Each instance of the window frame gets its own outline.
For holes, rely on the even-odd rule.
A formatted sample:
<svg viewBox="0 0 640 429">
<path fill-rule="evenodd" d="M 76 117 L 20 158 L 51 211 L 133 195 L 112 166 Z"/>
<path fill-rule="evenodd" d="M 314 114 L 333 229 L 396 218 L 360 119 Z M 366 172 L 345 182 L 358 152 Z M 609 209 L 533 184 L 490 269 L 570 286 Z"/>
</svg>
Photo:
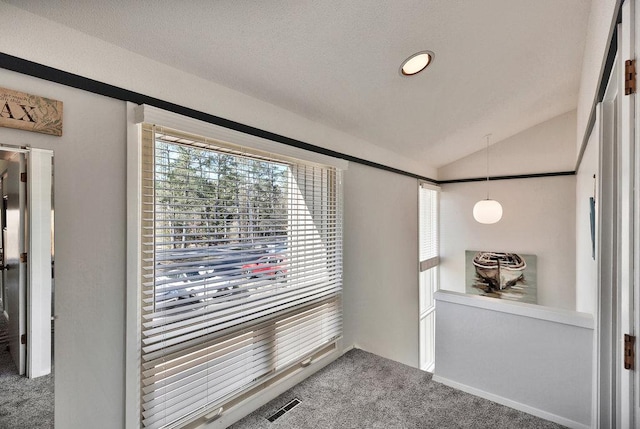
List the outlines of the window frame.
<svg viewBox="0 0 640 429">
<path fill-rule="evenodd" d="M 344 171 L 348 169 L 348 162 L 343 160 L 279 143 L 152 107 L 127 103 L 127 218 L 127 280 L 126 303 L 125 388 L 125 428 L 141 428 L 140 413 L 141 402 L 140 395 L 140 346 L 141 332 L 139 324 L 141 313 L 140 286 L 139 281 L 142 271 L 139 257 L 141 249 L 141 194 L 142 174 L 140 164 L 142 157 L 141 149 L 142 123 L 156 123 L 171 128 L 207 137 L 215 140 L 274 154 L 281 158 L 291 158 L 331 166 Z M 266 386 L 257 386 L 251 389 L 232 403 L 228 413 L 219 420 L 228 422 L 258 407 L 275 395 L 271 392 L 289 388 L 341 355 L 342 347 L 342 338 L 333 343 L 332 347 L 318 351 L 313 357 L 314 366 L 302 361 L 276 377 L 284 379 L 273 387 L 274 377 L 266 377 L 263 381 Z M 259 398 L 251 397 L 255 390 L 268 390 Z M 206 415 L 209 420 L 216 419 L 219 415 Z M 315 363 L 321 358 L 322 362 Z"/>
<path fill-rule="evenodd" d="M 441 187 L 424 182 L 419 182 L 418 191 L 418 257 L 419 313 L 419 360 L 421 370 L 432 372 L 435 366 L 435 307 L 434 294 L 439 288 L 439 278 L 440 252 L 439 248 L 440 230 L 440 215 L 439 211 Z M 435 254 L 423 260 L 421 255 L 423 242 L 423 222 L 422 215 L 424 211 L 421 195 L 424 190 L 435 193 L 430 197 L 435 198 L 435 202 L 431 200 L 431 205 L 428 209 L 431 215 L 435 215 L 435 221 L 430 222 L 429 227 L 435 228 L 435 232 L 427 234 L 431 236 L 435 235 Z M 426 292 L 425 287 L 429 288 L 428 299 L 425 299 Z M 429 332 L 425 332 L 427 328 Z M 427 359 L 430 355 L 431 359 Z"/>
</svg>

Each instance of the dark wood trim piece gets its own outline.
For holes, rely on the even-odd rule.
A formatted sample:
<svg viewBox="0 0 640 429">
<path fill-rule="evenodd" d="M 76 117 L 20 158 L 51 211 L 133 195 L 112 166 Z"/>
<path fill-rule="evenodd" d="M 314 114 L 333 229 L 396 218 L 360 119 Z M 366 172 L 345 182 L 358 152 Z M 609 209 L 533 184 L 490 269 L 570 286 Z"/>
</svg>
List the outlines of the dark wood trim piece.
<svg viewBox="0 0 640 429">
<path fill-rule="evenodd" d="M 0 68 L 9 70 L 41 79 L 108 97 L 137 104 L 145 104 L 220 126 L 251 135 L 298 148 L 386 171 L 437 184 L 437 180 L 382 164 L 328 149 L 268 131 L 176 104 L 85 77 L 7 54 L 0 51 Z"/>
<path fill-rule="evenodd" d="M 524 179 L 535 178 L 547 177 L 566 176 L 571 176 L 577 173 L 574 171 L 563 171 L 561 172 L 537 173 L 531 174 L 498 176 L 482 177 L 460 179 L 444 180 L 438 182 L 438 184 L 448 184 L 457 183 L 476 182 L 487 181 L 487 179 L 491 181 L 504 180 Z"/>
</svg>

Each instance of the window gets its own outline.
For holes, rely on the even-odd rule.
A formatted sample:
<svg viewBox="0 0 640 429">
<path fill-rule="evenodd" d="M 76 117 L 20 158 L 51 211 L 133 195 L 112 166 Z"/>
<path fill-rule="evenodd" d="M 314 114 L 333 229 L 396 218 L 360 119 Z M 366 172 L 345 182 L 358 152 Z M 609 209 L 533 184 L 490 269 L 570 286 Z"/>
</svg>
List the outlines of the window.
<svg viewBox="0 0 640 429">
<path fill-rule="evenodd" d="M 215 411 L 295 365 L 306 364 L 311 357 L 335 344 L 342 334 L 342 201 L 340 169 L 213 140 L 158 126 L 142 124 L 141 189 L 139 333 L 140 363 L 140 421 L 143 428 L 178 427 Z"/>
<path fill-rule="evenodd" d="M 419 187 L 419 254 L 420 270 L 419 277 L 420 299 L 420 361 L 421 369 L 429 371 L 433 370 L 435 363 L 434 339 L 435 335 L 435 307 L 433 293 L 438 287 L 438 276 L 439 254 L 438 239 L 439 235 L 438 226 L 438 214 L 439 188 L 423 183 Z"/>
</svg>

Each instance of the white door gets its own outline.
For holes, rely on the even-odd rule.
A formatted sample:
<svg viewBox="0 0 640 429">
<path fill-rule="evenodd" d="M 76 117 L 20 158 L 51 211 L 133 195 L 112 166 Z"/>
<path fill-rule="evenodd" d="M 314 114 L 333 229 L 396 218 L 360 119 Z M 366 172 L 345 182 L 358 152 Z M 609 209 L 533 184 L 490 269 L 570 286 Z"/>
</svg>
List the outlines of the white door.
<svg viewBox="0 0 640 429">
<path fill-rule="evenodd" d="M 637 93 L 629 95 L 623 108 L 626 113 L 624 119 L 629 122 L 624 127 L 630 130 L 628 154 L 630 175 L 628 179 L 632 187 L 630 214 L 632 221 L 630 225 L 631 230 L 630 257 L 631 259 L 629 289 L 626 299 L 622 304 L 625 309 L 627 319 L 625 323 L 629 325 L 629 333 L 637 337 L 640 332 L 640 173 L 640 132 L 635 132 L 640 129 L 640 98 Z M 635 0 L 627 0 L 622 7 L 623 42 L 622 49 L 629 59 L 637 59 L 640 48 L 640 32 L 636 27 L 640 17 L 640 10 Z M 628 379 L 624 383 L 628 383 L 629 399 L 623 402 L 625 407 L 623 411 L 629 422 L 629 427 L 640 427 L 640 366 L 638 358 L 640 347 L 636 339 L 635 350 L 635 370 L 627 374 Z M 638 77 L 635 76 L 637 92 Z M 640 61 L 636 61 L 636 69 L 640 63 Z"/>
<path fill-rule="evenodd" d="M 618 245 L 617 249 L 618 255 L 617 277 L 619 306 L 616 357 L 618 364 L 617 378 L 618 382 L 617 391 L 618 401 L 617 416 L 620 428 L 635 428 L 640 424 L 640 415 L 637 359 L 632 359 L 631 366 L 636 366 L 634 371 L 625 360 L 625 335 L 636 336 L 639 331 L 637 309 L 639 269 L 640 243 L 639 238 L 640 195 L 638 187 L 640 172 L 637 161 L 638 151 L 638 135 L 635 131 L 637 126 L 638 96 L 625 90 L 625 79 L 629 76 L 625 61 L 636 59 L 636 41 L 635 26 L 637 21 L 635 0 L 626 0 L 622 6 L 622 21 L 618 26 L 619 90 L 619 126 L 620 134 L 617 158 L 618 168 Z"/>
<path fill-rule="evenodd" d="M 25 158 L 23 153 L 15 153 L 8 161 L 7 173 L 4 177 L 4 196 L 6 207 L 6 224 L 3 233 L 5 238 L 4 267 L 4 279 L 6 284 L 8 307 L 8 324 L 10 353 L 20 375 L 26 374 L 26 340 L 27 324 L 26 303 L 27 299 L 26 282 L 26 264 L 21 261 L 21 254 L 25 252 L 24 233 L 25 221 L 24 217 L 25 209 L 26 183 L 21 181 L 21 173 L 25 173 Z"/>
<path fill-rule="evenodd" d="M 51 364 L 52 274 L 52 159 L 53 153 L 51 151 L 32 148 L 27 155 L 27 193 L 28 241 L 27 250 L 28 254 L 27 299 L 27 374 L 30 379 L 49 374 L 51 370 Z"/>
</svg>

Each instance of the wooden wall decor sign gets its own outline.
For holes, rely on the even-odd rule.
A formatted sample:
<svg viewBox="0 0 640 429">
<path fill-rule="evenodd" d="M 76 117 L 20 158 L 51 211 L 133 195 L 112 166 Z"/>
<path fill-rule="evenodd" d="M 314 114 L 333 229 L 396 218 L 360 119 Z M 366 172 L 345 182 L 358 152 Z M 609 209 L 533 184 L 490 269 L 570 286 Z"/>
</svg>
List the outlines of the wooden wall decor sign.
<svg viewBox="0 0 640 429">
<path fill-rule="evenodd" d="M 41 133 L 57 136 L 62 136 L 62 128 L 63 102 L 0 87 L 0 126 Z"/>
</svg>

